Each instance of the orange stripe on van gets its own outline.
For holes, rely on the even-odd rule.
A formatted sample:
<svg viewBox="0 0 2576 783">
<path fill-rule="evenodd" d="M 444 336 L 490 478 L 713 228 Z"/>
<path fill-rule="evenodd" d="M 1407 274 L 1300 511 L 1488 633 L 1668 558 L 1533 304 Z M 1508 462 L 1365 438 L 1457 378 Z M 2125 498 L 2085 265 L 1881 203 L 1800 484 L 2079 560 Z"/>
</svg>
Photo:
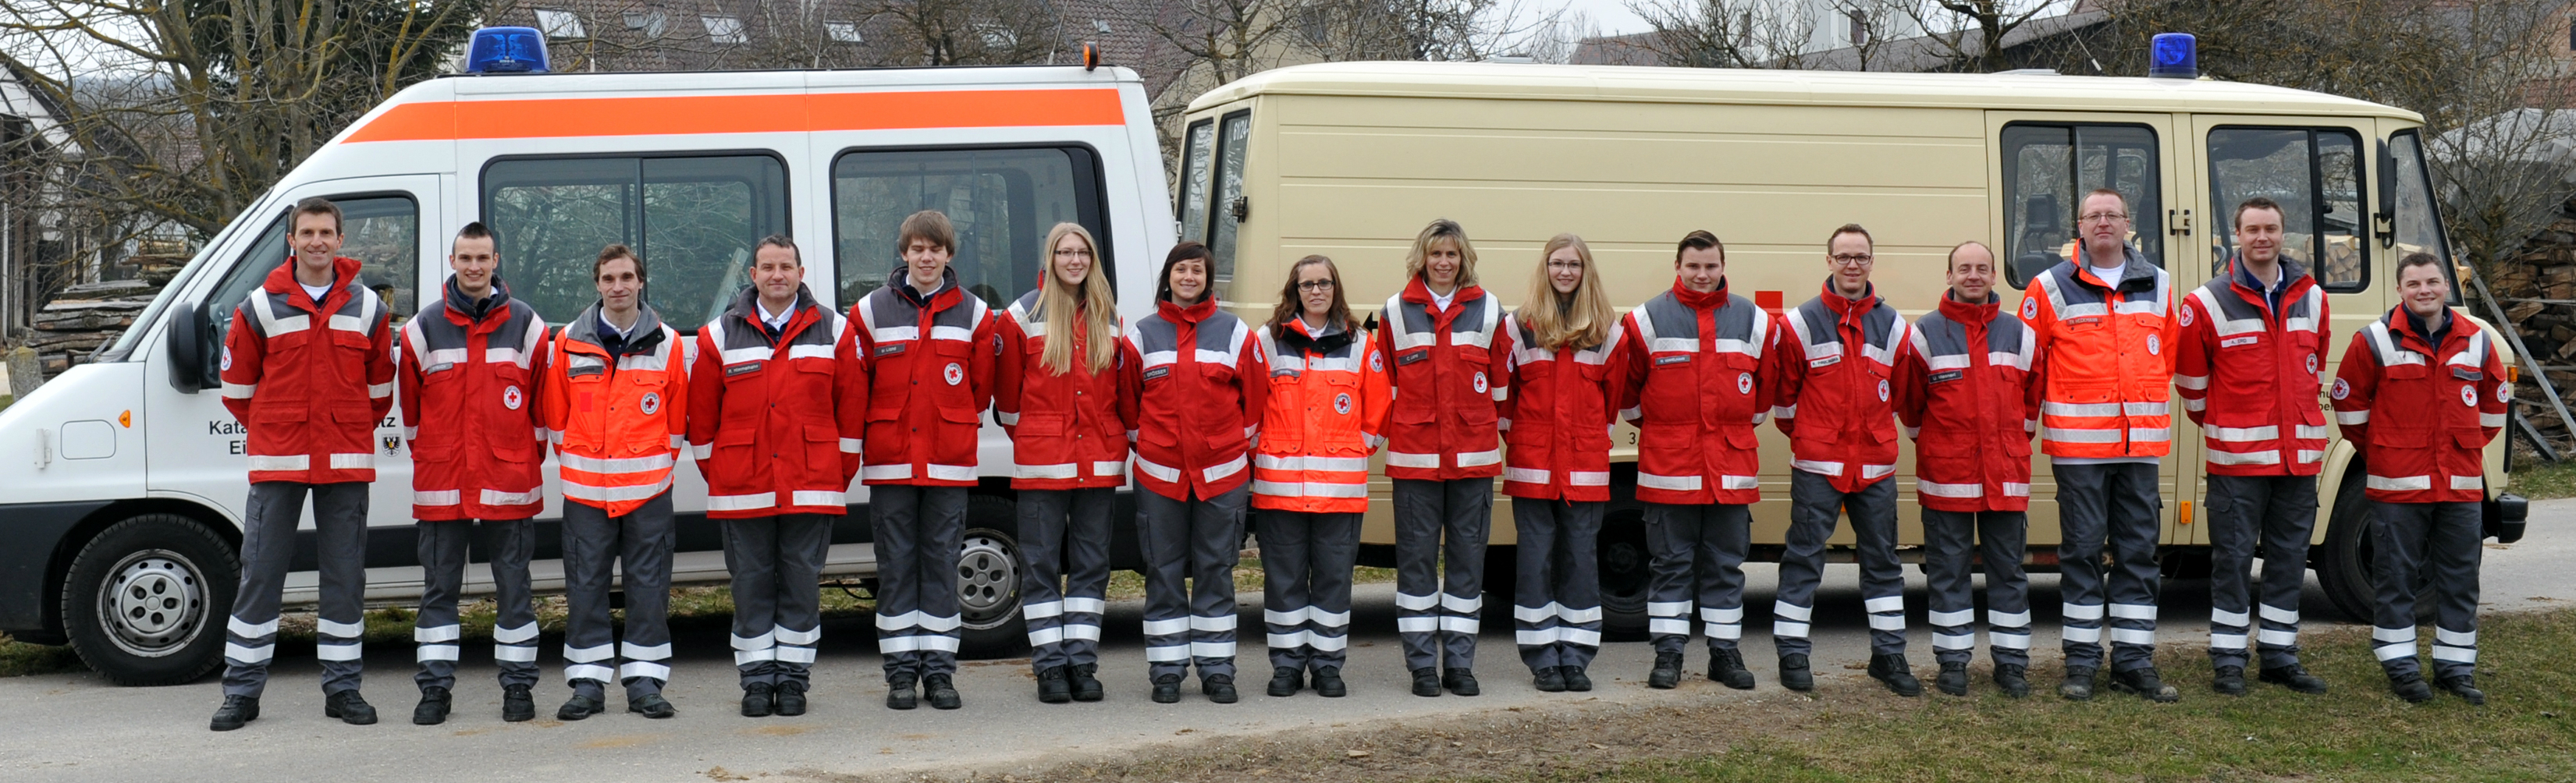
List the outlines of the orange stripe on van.
<svg viewBox="0 0 2576 783">
<path fill-rule="evenodd" d="M 784 132 L 1097 125 L 1121 125 L 1125 120 L 1117 89 L 1035 89 L 710 96 L 450 101 L 401 104 L 370 121 L 347 138 L 353 142 Z"/>
</svg>

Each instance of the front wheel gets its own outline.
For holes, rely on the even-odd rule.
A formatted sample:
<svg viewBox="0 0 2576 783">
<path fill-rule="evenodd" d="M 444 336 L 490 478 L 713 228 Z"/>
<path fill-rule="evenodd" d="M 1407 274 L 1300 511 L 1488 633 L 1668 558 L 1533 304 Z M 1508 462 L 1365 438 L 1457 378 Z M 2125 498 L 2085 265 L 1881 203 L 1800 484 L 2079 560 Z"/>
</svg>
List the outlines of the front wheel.
<svg viewBox="0 0 2576 783">
<path fill-rule="evenodd" d="M 2311 563 L 2331 604 L 2346 617 L 2365 623 L 2374 622 L 2376 606 L 2375 530 L 2378 525 L 2373 507 L 2364 494 L 2364 472 L 2356 465 L 2339 485 L 2324 542 L 2311 549 Z M 2417 621 L 2430 621 L 2437 602 L 2429 580 L 2420 573 L 2415 588 Z"/>
<path fill-rule="evenodd" d="M 1613 501 L 1606 511 L 1596 547 L 1603 615 L 1603 640 L 1608 641 L 1635 641 L 1647 639 L 1648 619 L 1647 607 L 1652 558 L 1648 546 L 1642 504 L 1632 500 Z"/>
<path fill-rule="evenodd" d="M 220 665 L 225 632 L 216 619 L 227 615 L 237 591 L 240 563 L 233 548 L 197 521 L 174 514 L 148 514 L 116 522 L 82 547 L 66 576 L 61 608 L 72 646 L 86 664 L 116 684 L 128 686 L 174 685 L 194 681 Z"/>
<path fill-rule="evenodd" d="M 1016 505 L 1012 500 L 988 495 L 972 495 L 968 507 L 968 529 L 964 532 L 957 562 L 961 627 L 960 658 L 978 659 L 1010 657 L 1027 648 L 1027 626 L 1021 610 L 1020 578 L 1025 567 L 1015 534 L 1017 526 Z"/>
</svg>

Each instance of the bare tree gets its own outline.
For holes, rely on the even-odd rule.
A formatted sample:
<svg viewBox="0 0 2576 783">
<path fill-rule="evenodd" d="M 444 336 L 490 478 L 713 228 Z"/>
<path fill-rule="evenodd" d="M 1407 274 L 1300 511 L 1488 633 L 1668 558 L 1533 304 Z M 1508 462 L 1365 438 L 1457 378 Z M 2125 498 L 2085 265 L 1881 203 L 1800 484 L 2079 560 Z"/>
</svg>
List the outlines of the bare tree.
<svg viewBox="0 0 2576 783">
<path fill-rule="evenodd" d="M 2004 56 L 2006 36 L 2033 19 L 2069 11 L 2076 0 L 1846 0 L 1881 5 L 1910 20 L 1958 68 L 1980 72 L 1993 72 L 2008 69 Z M 2262 6 L 2268 4 L 2236 3 L 2245 6 Z"/>
<path fill-rule="evenodd" d="M 875 0 L 867 12 L 870 19 L 883 21 L 921 56 L 914 64 L 935 66 L 981 64 L 1020 64 L 1045 62 L 1067 48 L 1060 18 L 1052 5 L 1042 0 Z"/>
<path fill-rule="evenodd" d="M 1805 5 L 1763 0 L 1631 0 L 1629 8 L 1647 22 L 1650 29 L 1637 44 L 1668 66 L 1730 68 L 1797 68 L 1803 64 L 1820 21 L 1812 16 Z"/>
</svg>

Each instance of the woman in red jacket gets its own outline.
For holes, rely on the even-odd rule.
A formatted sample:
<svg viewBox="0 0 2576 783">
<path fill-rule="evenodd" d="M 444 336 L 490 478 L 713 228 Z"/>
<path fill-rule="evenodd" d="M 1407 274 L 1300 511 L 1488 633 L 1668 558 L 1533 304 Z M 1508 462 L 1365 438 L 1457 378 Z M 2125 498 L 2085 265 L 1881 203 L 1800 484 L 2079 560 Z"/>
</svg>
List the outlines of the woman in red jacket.
<svg viewBox="0 0 2576 783">
<path fill-rule="evenodd" d="M 1218 703 L 1234 703 L 1236 617 L 1232 571 L 1238 561 L 1250 475 L 1249 454 L 1265 405 L 1267 368 L 1248 323 L 1218 308 L 1212 289 L 1211 252 L 1202 244 L 1184 241 L 1171 250 L 1160 276 L 1157 312 L 1128 327 L 1125 340 L 1140 359 L 1126 371 L 1139 392 L 1135 447 L 1139 540 L 1146 565 L 1145 637 L 1155 702 L 1177 703 L 1182 680 L 1194 662 L 1202 676 L 1202 692 Z"/>
<path fill-rule="evenodd" d="M 1585 670 L 1599 648 L 1602 616 L 1595 546 L 1609 498 L 1609 429 L 1613 422 L 1612 355 L 1619 342 L 1618 312 L 1609 305 L 1587 244 L 1570 232 L 1548 240 L 1523 305 L 1504 322 L 1516 348 L 1505 357 L 1511 393 L 1500 405 L 1507 452 L 1505 482 L 1517 531 L 1516 638 L 1539 691 L 1591 690 Z"/>
<path fill-rule="evenodd" d="M 1018 536 L 1027 566 L 1021 578 L 1022 602 L 1041 702 L 1100 701 L 1105 693 L 1095 674 L 1109 563 L 1110 522 L 1115 490 L 1126 482 L 1127 433 L 1135 424 L 1134 388 L 1123 384 L 1120 369 L 1137 361 L 1119 338 L 1122 327 L 1108 278 L 1095 272 L 1103 262 L 1090 232 L 1070 221 L 1049 230 L 1038 288 L 1018 298 L 997 325 L 1005 344 L 996 374 L 995 415 L 1014 441 L 1013 488 L 1017 490 Z"/>
<path fill-rule="evenodd" d="M 1277 698 L 1294 695 L 1310 669 L 1317 694 L 1331 698 L 1347 694 L 1340 673 L 1345 661 L 1353 574 L 1362 518 L 1368 507 L 1369 456 L 1381 441 L 1382 426 L 1391 398 L 1383 357 L 1350 313 L 1337 269 L 1327 256 L 1309 255 L 1294 264 L 1273 315 L 1259 334 L 1261 352 L 1269 366 L 1269 399 L 1255 455 L 1252 498 L 1265 573 L 1265 621 L 1274 675 L 1266 693 Z"/>
</svg>

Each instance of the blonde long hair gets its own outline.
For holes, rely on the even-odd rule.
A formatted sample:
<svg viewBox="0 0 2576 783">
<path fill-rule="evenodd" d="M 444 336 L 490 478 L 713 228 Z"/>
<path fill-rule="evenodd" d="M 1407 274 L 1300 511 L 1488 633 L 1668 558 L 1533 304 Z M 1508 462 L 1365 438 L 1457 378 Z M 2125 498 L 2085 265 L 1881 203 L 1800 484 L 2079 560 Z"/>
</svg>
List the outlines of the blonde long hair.
<svg viewBox="0 0 2576 783">
<path fill-rule="evenodd" d="M 1064 222 L 1051 227 L 1044 242 L 1040 291 L 1037 303 L 1043 315 L 1048 337 L 1044 342 L 1041 361 L 1048 371 L 1062 376 L 1071 370 L 1074 321 L 1077 314 L 1083 319 L 1086 336 L 1085 365 L 1095 374 L 1105 371 L 1114 362 L 1116 343 L 1116 312 L 1113 291 L 1101 271 L 1110 262 L 1091 234 L 1078 223 Z M 1077 236 L 1093 254 L 1093 262 L 1079 287 L 1064 284 L 1057 274 L 1055 249 L 1065 236 Z"/>
<path fill-rule="evenodd" d="M 1578 349 L 1592 349 L 1606 343 L 1611 324 L 1617 317 L 1603 291 L 1597 265 L 1584 240 L 1572 233 L 1561 233 L 1550 239 L 1543 248 L 1539 265 L 1532 277 L 1530 292 L 1516 314 L 1518 320 L 1528 327 L 1537 345 L 1551 351 L 1570 345 Z M 1577 290 L 1570 295 L 1559 295 L 1553 287 L 1547 262 L 1558 250 L 1572 248 L 1584 268 Z"/>
<path fill-rule="evenodd" d="M 1478 285 L 1475 270 L 1477 255 L 1459 223 L 1445 217 L 1433 221 L 1422 230 L 1408 250 L 1406 272 L 1408 277 L 1427 281 L 1427 257 L 1433 243 L 1446 241 L 1453 244 L 1462 257 L 1454 284 L 1460 288 Z"/>
</svg>

